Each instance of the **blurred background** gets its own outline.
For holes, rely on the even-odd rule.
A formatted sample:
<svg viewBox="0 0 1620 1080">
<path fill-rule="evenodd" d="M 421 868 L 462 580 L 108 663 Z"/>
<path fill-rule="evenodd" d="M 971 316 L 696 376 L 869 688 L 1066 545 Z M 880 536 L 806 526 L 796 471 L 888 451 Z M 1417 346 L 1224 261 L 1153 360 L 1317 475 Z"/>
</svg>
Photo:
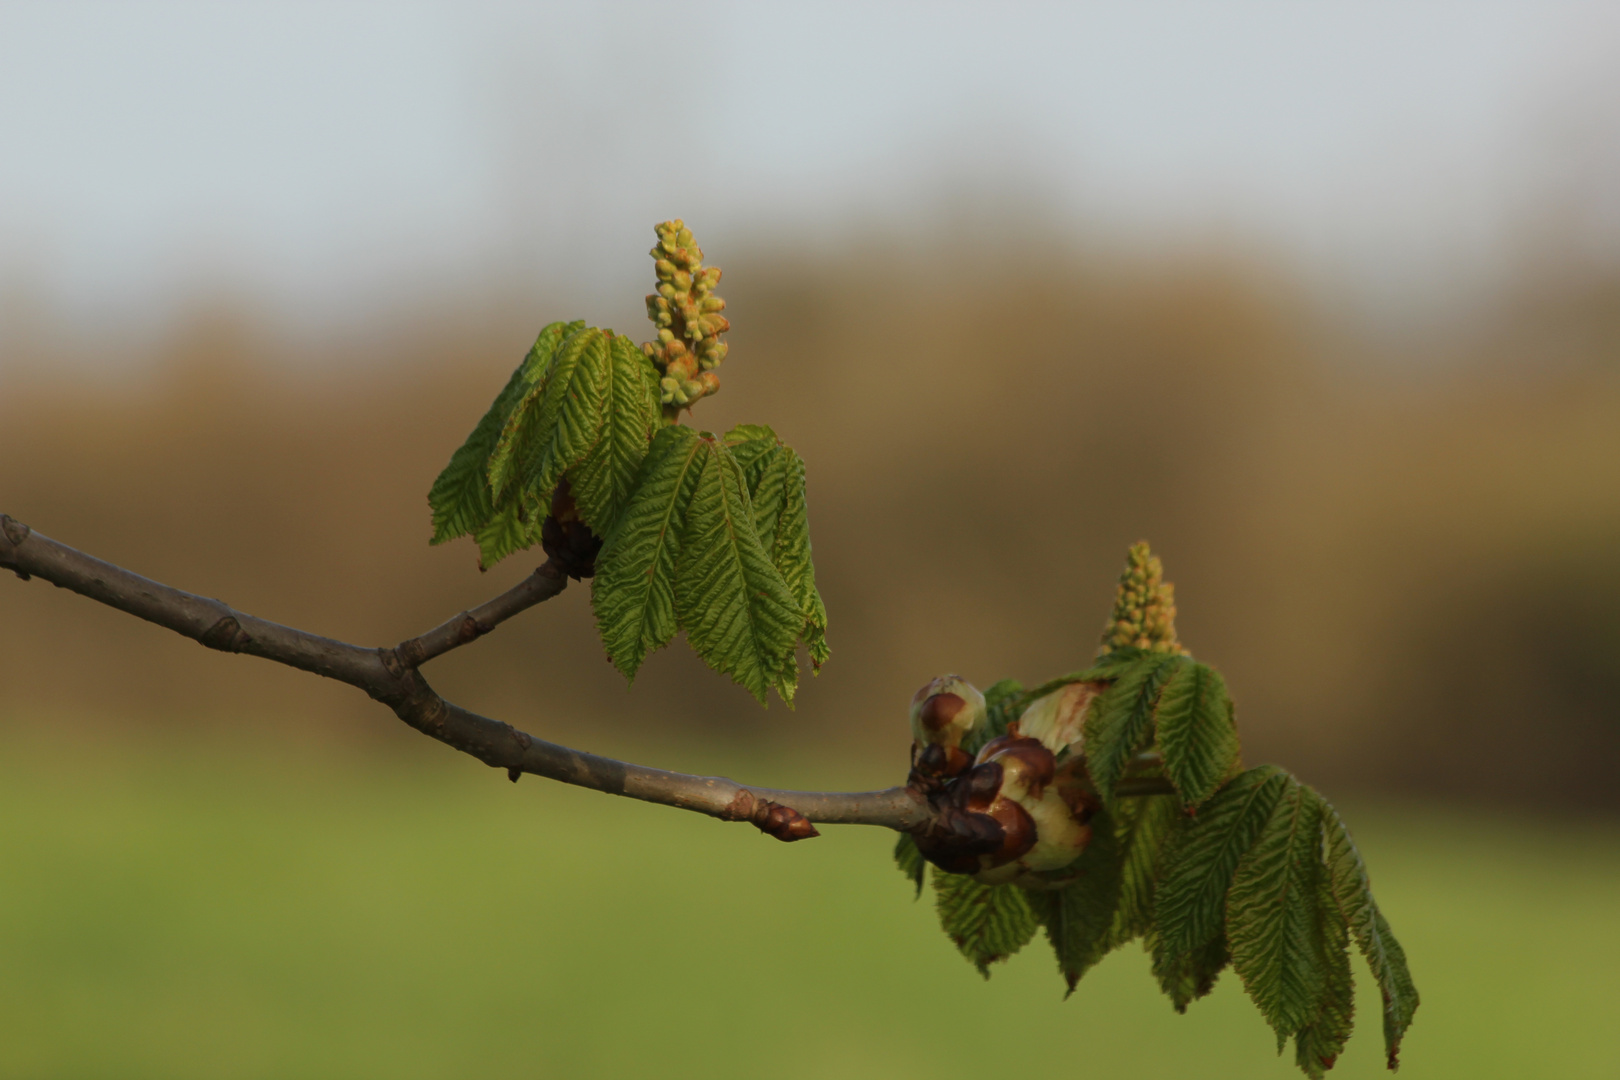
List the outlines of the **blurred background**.
<svg viewBox="0 0 1620 1080">
<path fill-rule="evenodd" d="M 480 576 L 470 540 L 431 549 L 425 491 L 545 322 L 578 316 L 640 336 L 654 222 L 683 216 L 725 276 L 732 354 L 695 424 L 769 423 L 808 460 L 812 524 L 834 658 L 791 711 L 759 707 L 677 646 L 653 658 L 629 690 L 602 659 L 582 586 L 432 666 L 435 687 L 461 704 L 594 751 L 766 783 L 851 788 L 901 779 L 910 692 L 937 672 L 1039 682 L 1092 656 L 1128 543 L 1149 538 L 1177 586 L 1182 639 L 1233 685 L 1249 762 L 1280 761 L 1346 808 L 1425 995 L 1405 1061 L 1414 1076 L 1620 1075 L 1620 1040 L 1606 1021 L 1620 989 L 1620 372 L 1620 18 L 1609 4 L 844 5 L 0 4 L 0 510 L 89 553 L 263 616 L 361 643 L 394 643 L 512 584 L 541 559 L 524 553 Z M 964 1076 L 998 1060 L 938 1017 L 1038 1026 L 1030 1058 L 1167 1076 L 1287 1075 L 1234 979 L 1184 1019 L 1155 999 L 1140 955 L 1113 957 L 1063 1006 L 1045 960 L 1020 956 L 984 987 L 886 865 L 887 840 L 852 829 L 788 849 L 707 821 L 496 776 L 407 730 L 352 690 L 195 644 L 38 583 L 0 582 L 1 773 L 0 1072 L 6 1075 L 607 1075 Z M 1376 999 L 1341 1071 L 1378 1072 Z"/>
</svg>

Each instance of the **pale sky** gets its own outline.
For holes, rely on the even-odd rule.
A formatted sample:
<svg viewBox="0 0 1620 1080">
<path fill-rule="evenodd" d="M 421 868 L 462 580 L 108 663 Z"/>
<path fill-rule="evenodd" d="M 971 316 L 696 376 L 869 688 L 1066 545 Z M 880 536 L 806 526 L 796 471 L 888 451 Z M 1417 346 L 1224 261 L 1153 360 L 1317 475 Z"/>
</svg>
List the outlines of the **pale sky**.
<svg viewBox="0 0 1620 1080">
<path fill-rule="evenodd" d="M 92 3 L 0 3 L 0 292 L 90 323 L 161 318 L 210 291 L 250 290 L 281 314 L 312 323 L 355 316 L 401 294 L 498 280 L 520 292 L 564 273 L 638 297 L 652 222 L 683 215 L 709 247 L 808 232 L 831 244 L 854 228 L 927 231 L 950 205 L 1024 214 L 1044 229 L 1134 246 L 1216 237 L 1284 256 L 1323 280 L 1350 279 L 1374 299 L 1478 279 L 1541 205 L 1572 200 L 1612 226 L 1620 175 L 1620 10 L 1614 4 L 1321 2 L 1143 4 L 755 3 L 608 4 Z"/>
</svg>

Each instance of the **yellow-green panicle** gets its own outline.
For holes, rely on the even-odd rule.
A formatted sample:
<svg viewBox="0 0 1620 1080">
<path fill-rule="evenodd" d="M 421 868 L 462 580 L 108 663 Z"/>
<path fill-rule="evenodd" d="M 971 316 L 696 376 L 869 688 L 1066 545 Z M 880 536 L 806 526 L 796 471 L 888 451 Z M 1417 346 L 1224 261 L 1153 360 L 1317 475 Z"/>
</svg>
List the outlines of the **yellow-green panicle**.
<svg viewBox="0 0 1620 1080">
<path fill-rule="evenodd" d="M 652 250 L 658 282 L 656 293 L 646 297 L 648 316 L 657 329 L 657 341 L 643 344 L 643 350 L 660 373 L 660 398 L 667 422 L 674 422 L 682 409 L 690 408 L 698 399 L 718 392 L 719 380 L 715 370 L 727 355 L 727 345 L 718 339 L 731 326 L 722 313 L 726 302 L 713 291 L 721 276 L 720 268 L 703 266 L 703 254 L 683 221 L 678 219 L 655 226 L 658 242 Z"/>
<path fill-rule="evenodd" d="M 1099 655 L 1106 655 L 1120 648 L 1136 648 L 1179 655 L 1187 653 L 1178 640 L 1175 627 L 1174 586 L 1163 580 L 1162 562 L 1151 551 L 1146 541 L 1135 543 L 1129 550 L 1126 567 L 1121 577 L 1111 618 L 1103 636 Z"/>
</svg>

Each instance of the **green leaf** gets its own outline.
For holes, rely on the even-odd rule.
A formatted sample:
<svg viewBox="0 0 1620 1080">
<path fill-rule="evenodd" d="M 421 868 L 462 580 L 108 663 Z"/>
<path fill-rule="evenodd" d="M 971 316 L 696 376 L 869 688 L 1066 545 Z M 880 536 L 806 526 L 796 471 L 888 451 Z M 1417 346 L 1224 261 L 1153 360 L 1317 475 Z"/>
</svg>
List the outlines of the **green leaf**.
<svg viewBox="0 0 1620 1080">
<path fill-rule="evenodd" d="M 582 518 L 599 537 L 606 535 L 626 502 L 649 449 L 649 442 L 659 425 L 661 415 L 657 387 L 657 375 L 644 353 L 625 337 L 604 332 L 606 351 L 603 357 L 604 411 L 600 438 L 578 464 L 569 469 L 570 488 Z"/>
<path fill-rule="evenodd" d="M 1323 871 L 1320 801 L 1289 776 L 1286 785 L 1253 846 L 1240 860 L 1227 896 L 1227 931 L 1235 968 L 1250 995 L 1277 1034 L 1279 1052 L 1287 1039 L 1315 1020 L 1326 986 L 1323 940 L 1317 906 L 1318 880 Z"/>
<path fill-rule="evenodd" d="M 1155 710 L 1162 689 L 1174 672 L 1192 662 L 1181 655 L 1149 652 L 1138 656 L 1117 669 L 1112 685 L 1095 699 L 1087 711 L 1084 734 L 1088 771 L 1098 791 L 1110 809 L 1118 811 L 1114 788 L 1132 758 L 1151 742 Z"/>
<path fill-rule="evenodd" d="M 1003 734 L 1007 723 L 1016 718 L 1023 705 L 1024 694 L 1022 685 L 1017 679 L 1005 678 L 994 683 L 984 691 L 987 711 L 991 713 L 1002 713 L 1005 718 L 1002 722 Z"/>
<path fill-rule="evenodd" d="M 804 625 L 804 616 L 756 532 L 741 469 L 723 443 L 711 433 L 701 433 L 698 442 L 701 469 L 681 528 L 675 588 L 675 611 L 693 649 L 711 666 L 731 676 L 763 703 L 770 686 L 778 684 Z"/>
<path fill-rule="evenodd" d="M 538 452 L 544 436 L 549 434 L 540 421 L 540 414 L 548 386 L 554 382 L 560 361 L 567 357 L 567 370 L 571 372 L 577 368 L 580 350 L 584 343 L 599 332 L 576 322 L 563 328 L 565 333 L 550 351 L 545 364 L 537 373 L 538 377 L 525 380 L 521 392 L 513 399 L 485 464 L 486 476 L 493 495 L 498 501 L 520 479 L 526 465 Z"/>
<path fill-rule="evenodd" d="M 1163 991 L 1169 997 L 1177 1013 L 1184 1013 L 1189 1004 L 1211 992 L 1220 974 L 1230 961 L 1230 951 L 1224 933 L 1220 933 L 1197 949 L 1176 955 L 1161 965 L 1157 959 L 1161 951 L 1158 928 L 1148 931 L 1146 944 L 1148 950 L 1155 958 L 1153 972 Z"/>
<path fill-rule="evenodd" d="M 1132 646 L 1121 646 L 1112 649 L 1096 658 L 1091 667 L 1068 676 L 1066 681 L 1094 681 L 1115 679 L 1126 669 L 1144 660 L 1180 655 L 1157 649 L 1149 649 Z"/>
<path fill-rule="evenodd" d="M 1400 1044 L 1419 1003 L 1419 996 L 1409 972 L 1405 955 L 1372 897 L 1366 868 L 1349 833 L 1335 811 L 1323 801 L 1322 812 L 1326 866 L 1336 907 L 1362 952 L 1381 991 L 1387 1061 L 1391 1070 L 1397 1066 Z"/>
<path fill-rule="evenodd" d="M 1189 661 L 1176 668 L 1162 691 L 1155 716 L 1156 742 L 1163 758 L 1166 774 L 1181 795 L 1184 805 L 1192 810 L 1202 805 L 1231 774 L 1238 762 L 1240 749 L 1231 702 L 1220 674 L 1206 665 Z"/>
<path fill-rule="evenodd" d="M 1143 658 L 1164 657 L 1166 653 L 1130 647 L 1119 647 L 1098 658 L 1090 667 L 1055 677 L 1028 690 L 1025 695 L 1025 702 L 1031 702 L 1077 682 L 1110 682 L 1118 678 L 1125 669 Z"/>
<path fill-rule="evenodd" d="M 645 446 L 648 373 L 612 362 L 614 334 L 575 323 L 548 326 L 525 361 L 430 493 L 436 521 L 436 538 L 447 539 L 465 525 L 478 537 L 483 567 L 537 541 L 553 490 L 566 472 L 589 461 L 583 513 L 590 524 L 601 524 L 616 511 Z M 611 411 L 615 418 L 613 445 L 593 459 Z"/>
<path fill-rule="evenodd" d="M 490 519 L 475 532 L 474 537 L 480 550 L 479 569 L 487 569 L 508 555 L 539 542 L 543 512 L 524 505 L 520 500 L 507 500 Z"/>
<path fill-rule="evenodd" d="M 429 498 L 435 532 L 430 543 L 437 544 L 476 532 L 491 523 L 496 512 L 487 478 L 487 464 L 515 403 L 541 382 L 558 345 L 569 334 L 584 326 L 582 322 L 567 324 L 556 322 L 543 328 L 523 361 L 515 368 L 506 385 L 431 487 Z"/>
<path fill-rule="evenodd" d="M 970 755 L 976 754 L 981 747 L 993 739 L 1005 734 L 1009 723 L 1020 716 L 1028 695 L 1023 693 L 1021 684 L 1015 679 L 1008 678 L 1000 680 L 984 691 L 987 715 L 986 722 L 967 735 L 962 744 L 963 750 Z"/>
<path fill-rule="evenodd" d="M 1026 898 L 1047 932 L 1069 992 L 1073 992 L 1082 976 L 1112 948 L 1111 932 L 1119 901 L 1123 868 L 1123 854 L 1111 820 L 1104 811 L 1091 818 L 1092 839 L 1074 866 L 1062 872 L 1078 874 L 1078 880 L 1057 890 L 1029 891 Z"/>
<path fill-rule="evenodd" d="M 593 593 L 598 625 L 612 662 L 631 677 L 649 652 L 667 643 L 677 628 L 684 629 L 695 651 L 712 666 L 729 674 L 762 701 L 772 685 L 790 705 L 798 679 L 794 651 L 801 634 L 806 637 L 814 660 L 825 659 L 825 613 L 815 589 L 803 503 L 803 463 L 766 428 L 736 429 L 752 437 L 738 441 L 759 483 L 774 470 L 790 482 L 763 489 L 775 506 L 775 518 L 762 521 L 748 492 L 746 471 L 727 445 L 713 435 L 674 425 L 660 429 L 598 558 Z M 761 523 L 774 529 L 761 535 Z"/>
<path fill-rule="evenodd" d="M 924 881 L 926 863 L 912 836 L 902 832 L 898 837 L 893 854 L 894 861 L 903 874 L 914 883 L 917 897 L 920 897 Z"/>
<path fill-rule="evenodd" d="M 1216 947 L 1225 956 L 1224 928 L 1227 893 L 1240 860 L 1249 851 L 1288 784 L 1287 774 L 1273 766 L 1263 766 L 1242 774 L 1225 785 L 1182 832 L 1166 856 L 1154 903 L 1153 973 L 1180 1012 L 1199 995 L 1199 980 L 1190 976 L 1207 969 Z M 1195 992 L 1185 997 L 1190 982 Z"/>
<path fill-rule="evenodd" d="M 772 429 L 761 425 L 742 425 L 725 434 L 725 442 L 743 472 L 752 507 L 755 530 L 769 550 L 772 561 L 799 607 L 804 621 L 800 635 L 809 652 L 813 670 L 819 670 L 830 654 L 825 638 L 826 610 L 815 584 L 805 491 L 806 476 L 804 463 L 792 449 L 779 443 Z M 798 672 L 796 658 L 791 650 L 775 681 L 783 700 L 791 701 L 797 685 Z"/>
<path fill-rule="evenodd" d="M 774 442 L 762 452 L 756 452 L 748 462 L 738 456 L 739 466 L 743 469 L 753 511 L 756 529 L 762 539 L 776 538 L 781 517 L 786 505 L 791 478 L 791 461 L 796 457 L 791 450 Z M 752 440 L 734 449 L 732 454 L 737 457 L 737 450 L 757 451 L 763 440 Z"/>
<path fill-rule="evenodd" d="M 1173 795 L 1158 795 L 1123 800 L 1116 816 L 1116 832 L 1121 852 L 1121 882 L 1118 905 L 1110 932 L 1110 948 L 1117 947 L 1149 931 L 1153 925 L 1155 893 L 1165 850 L 1186 821 Z"/>
<path fill-rule="evenodd" d="M 1260 766 L 1230 781 L 1186 828 L 1167 857 L 1156 900 L 1155 918 L 1164 948 L 1171 954 L 1189 951 L 1219 934 L 1225 919 L 1226 896 L 1238 864 L 1268 822 L 1278 800 L 1290 783 L 1286 773 L 1274 766 Z"/>
<path fill-rule="evenodd" d="M 1296 1064 L 1313 1080 L 1321 1080 L 1342 1052 L 1353 1028 L 1354 1002 L 1354 984 L 1349 955 L 1349 930 L 1337 907 L 1329 873 L 1318 876 L 1317 908 L 1323 951 L 1324 987 L 1315 1018 L 1296 1034 Z M 1324 802 L 1324 812 L 1331 812 Z"/>
<path fill-rule="evenodd" d="M 769 462 L 780 441 L 771 427 L 765 425 L 742 424 L 736 426 L 725 434 L 725 442 L 744 471 L 751 493 L 757 487 L 760 473 Z"/>
<path fill-rule="evenodd" d="M 676 424 L 659 429 L 637 476 L 628 505 L 606 537 L 596 561 L 596 574 L 592 582 L 592 600 L 599 630 L 611 662 L 632 680 L 647 654 L 668 644 L 677 630 L 675 598 L 677 564 L 684 521 L 703 466 L 705 445 L 694 430 Z"/>
<path fill-rule="evenodd" d="M 523 402 L 508 423 L 490 463 L 491 487 L 498 497 L 513 482 L 527 495 L 546 505 L 562 475 L 586 459 L 603 435 L 608 407 L 609 336 L 597 328 L 585 327 L 564 340 L 554 356 L 539 395 L 531 407 L 525 408 Z"/>
<path fill-rule="evenodd" d="M 814 670 L 819 670 L 831 654 L 826 641 L 827 617 L 824 604 L 816 586 L 807 509 L 805 463 L 791 448 L 784 446 L 778 449 L 778 457 L 785 462 L 783 501 L 775 522 L 772 559 L 804 616 L 802 635 Z"/>
<path fill-rule="evenodd" d="M 984 885 L 967 876 L 946 873 L 935 867 L 932 875 L 936 894 L 936 907 L 944 931 L 984 977 L 989 978 L 988 965 L 1014 954 L 1032 939 L 1038 924 L 1022 889 L 1013 885 Z"/>
</svg>

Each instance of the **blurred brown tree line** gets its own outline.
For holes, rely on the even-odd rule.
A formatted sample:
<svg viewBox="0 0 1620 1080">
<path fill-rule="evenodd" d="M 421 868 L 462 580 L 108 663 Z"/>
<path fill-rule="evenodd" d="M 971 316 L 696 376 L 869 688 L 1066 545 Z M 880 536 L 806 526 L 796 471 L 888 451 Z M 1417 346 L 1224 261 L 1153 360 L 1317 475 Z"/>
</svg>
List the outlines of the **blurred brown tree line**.
<svg viewBox="0 0 1620 1080">
<path fill-rule="evenodd" d="M 808 460 L 817 563 L 831 616 L 832 661 L 791 712 L 759 709 L 681 649 L 657 655 L 629 691 L 600 655 L 583 587 L 434 665 L 434 682 L 449 698 L 541 733 L 610 753 L 661 742 L 666 767 L 715 769 L 717 738 L 818 760 L 852 749 L 877 778 L 903 770 L 908 695 L 932 674 L 955 670 L 983 685 L 1008 674 L 1031 682 L 1080 665 L 1092 655 L 1127 543 L 1149 537 L 1177 585 L 1182 638 L 1234 686 L 1249 760 L 1277 760 L 1335 795 L 1356 789 L 1568 808 L 1620 808 L 1620 286 L 1602 275 L 1521 289 L 1481 322 L 1394 349 L 1333 326 L 1298 289 L 1220 258 L 1123 262 L 1025 242 L 965 250 L 875 245 L 840 263 L 769 247 L 723 259 L 735 328 L 723 395 L 698 407 L 699 427 L 767 421 Z M 263 616 L 353 641 L 390 644 L 506 587 L 542 557 L 521 554 L 480 577 L 470 542 L 430 549 L 425 491 L 543 323 L 572 315 L 539 299 L 498 309 L 447 303 L 359 334 L 299 345 L 242 309 L 203 314 L 113 366 L 64 336 L 12 341 L 0 377 L 0 510 L 97 556 Z M 365 746 L 387 745 L 397 725 L 351 690 L 249 659 L 208 653 L 174 635 L 37 583 L 0 589 L 0 721 L 37 725 L 281 723 Z"/>
</svg>

